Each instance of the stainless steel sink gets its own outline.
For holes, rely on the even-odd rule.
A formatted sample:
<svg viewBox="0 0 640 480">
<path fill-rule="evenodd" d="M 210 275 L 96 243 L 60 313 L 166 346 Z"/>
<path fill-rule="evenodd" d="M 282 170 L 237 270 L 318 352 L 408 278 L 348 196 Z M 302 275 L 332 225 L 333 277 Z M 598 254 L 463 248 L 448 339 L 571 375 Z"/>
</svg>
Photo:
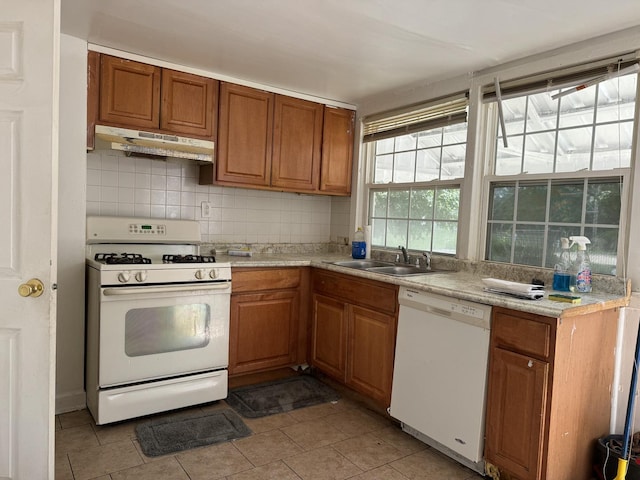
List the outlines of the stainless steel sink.
<svg viewBox="0 0 640 480">
<path fill-rule="evenodd" d="M 434 273 L 442 273 L 446 271 L 442 270 L 425 270 L 424 268 L 413 265 L 401 264 L 394 263 L 375 260 L 369 260 L 365 259 L 361 260 L 354 259 L 354 260 L 330 262 L 331 264 L 343 267 L 367 271 L 373 273 L 395 276 L 401 276 L 422 275 Z"/>
<path fill-rule="evenodd" d="M 391 263 L 366 259 L 368 260 L 354 260 L 344 261 L 330 262 L 335 265 L 349 268 L 360 269 L 364 270 L 375 267 L 381 267 L 394 266 Z"/>
<path fill-rule="evenodd" d="M 392 265 L 390 266 L 383 266 L 379 267 L 367 268 L 366 270 L 373 273 L 378 273 L 382 274 L 398 276 L 421 275 L 428 274 L 434 272 L 431 270 L 426 270 L 422 268 L 416 266 L 408 265 Z"/>
</svg>

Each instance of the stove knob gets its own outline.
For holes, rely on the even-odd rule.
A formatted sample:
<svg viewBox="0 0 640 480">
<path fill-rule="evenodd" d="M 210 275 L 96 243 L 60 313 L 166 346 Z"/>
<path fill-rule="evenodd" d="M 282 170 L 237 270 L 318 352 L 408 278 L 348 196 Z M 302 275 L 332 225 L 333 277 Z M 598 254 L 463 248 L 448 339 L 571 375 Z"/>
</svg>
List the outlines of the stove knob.
<svg viewBox="0 0 640 480">
<path fill-rule="evenodd" d="M 209 272 L 209 277 L 212 279 L 216 279 L 218 277 L 217 270 L 213 269 Z"/>
<path fill-rule="evenodd" d="M 205 276 L 205 272 L 202 270 L 197 270 L 195 273 L 195 278 L 199 280 L 202 280 Z"/>
<path fill-rule="evenodd" d="M 147 278 L 147 272 L 145 271 L 138 271 L 135 275 L 135 277 L 136 281 L 140 282 L 144 282 Z"/>
<path fill-rule="evenodd" d="M 130 279 L 130 273 L 125 271 L 126 272 L 120 272 L 117 277 L 119 282 L 122 283 L 127 283 Z"/>
</svg>

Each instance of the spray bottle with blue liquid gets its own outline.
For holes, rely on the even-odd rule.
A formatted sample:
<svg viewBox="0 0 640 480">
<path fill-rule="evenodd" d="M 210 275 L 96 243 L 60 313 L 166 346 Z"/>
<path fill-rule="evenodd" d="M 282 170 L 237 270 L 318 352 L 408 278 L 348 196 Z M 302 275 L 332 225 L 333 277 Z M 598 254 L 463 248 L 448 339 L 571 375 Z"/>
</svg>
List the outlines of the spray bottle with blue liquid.
<svg viewBox="0 0 640 480">
<path fill-rule="evenodd" d="M 589 257 L 587 253 L 586 245 L 591 243 L 587 237 L 581 236 L 572 236 L 568 238 L 572 242 L 570 247 L 577 243 L 578 249 L 576 258 L 570 274 L 575 275 L 575 282 L 572 277 L 572 284 L 570 288 L 572 292 L 588 293 L 592 291 L 591 281 L 592 279 L 592 272 Z"/>
<path fill-rule="evenodd" d="M 570 292 L 571 278 L 571 272 L 570 274 L 571 264 L 569 239 L 565 237 L 561 237 L 561 248 L 558 260 L 554 268 L 553 283 L 553 290 Z"/>
</svg>

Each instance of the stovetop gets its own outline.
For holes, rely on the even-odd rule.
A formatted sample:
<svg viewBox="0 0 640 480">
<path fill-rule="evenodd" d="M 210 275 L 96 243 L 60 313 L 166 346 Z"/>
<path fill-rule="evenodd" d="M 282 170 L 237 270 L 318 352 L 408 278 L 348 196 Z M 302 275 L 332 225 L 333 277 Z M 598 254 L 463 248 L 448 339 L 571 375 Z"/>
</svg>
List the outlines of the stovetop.
<svg viewBox="0 0 640 480">
<path fill-rule="evenodd" d="M 185 255 L 163 254 L 162 259 L 163 263 L 178 263 L 182 264 L 185 263 L 189 264 L 194 263 L 215 263 L 215 256 L 195 255 Z"/>
<path fill-rule="evenodd" d="M 114 257 L 110 257 L 108 253 L 104 260 L 88 257 L 86 263 L 89 268 L 98 272 L 100 285 L 130 285 L 180 283 L 227 282 L 231 282 L 231 267 L 229 263 L 215 263 L 212 257 L 202 257 L 194 254 L 192 258 L 180 258 L 177 263 L 163 263 L 161 257 L 144 258 L 138 254 L 118 254 Z M 125 263 L 108 263 L 112 261 Z"/>
<path fill-rule="evenodd" d="M 119 254 L 115 253 L 96 253 L 94 257 L 95 261 L 106 264 L 151 264 L 151 259 L 144 257 L 140 254 L 124 253 Z"/>
<path fill-rule="evenodd" d="M 178 254 L 163 254 L 160 261 L 155 261 L 138 253 L 96 253 L 93 259 L 97 262 L 109 265 L 143 265 L 156 263 L 169 264 L 204 264 L 215 263 L 215 257 L 211 256 L 190 254 L 186 255 Z"/>
<path fill-rule="evenodd" d="M 191 283 L 231 281 L 231 268 L 229 263 L 216 263 L 213 256 L 200 254 L 200 227 L 198 222 L 190 220 L 156 219 L 146 219 L 127 217 L 101 217 L 89 216 L 87 220 L 87 237 L 86 264 L 93 271 L 98 270 L 101 285 L 130 285 L 176 283 Z"/>
</svg>

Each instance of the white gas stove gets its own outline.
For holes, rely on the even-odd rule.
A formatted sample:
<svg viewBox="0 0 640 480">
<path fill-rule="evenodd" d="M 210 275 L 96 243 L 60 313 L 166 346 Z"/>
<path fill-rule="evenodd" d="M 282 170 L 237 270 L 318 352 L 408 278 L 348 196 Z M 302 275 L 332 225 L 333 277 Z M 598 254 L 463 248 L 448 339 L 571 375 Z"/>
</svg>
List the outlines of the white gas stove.
<svg viewBox="0 0 640 480">
<path fill-rule="evenodd" d="M 213 256 L 199 255 L 200 237 L 199 224 L 194 221 L 121 217 L 87 217 L 87 357 L 86 380 L 88 406 L 98 425 L 148 414 L 226 398 L 227 391 L 228 342 L 231 283 L 231 269 L 229 263 L 216 263 Z"/>
</svg>

